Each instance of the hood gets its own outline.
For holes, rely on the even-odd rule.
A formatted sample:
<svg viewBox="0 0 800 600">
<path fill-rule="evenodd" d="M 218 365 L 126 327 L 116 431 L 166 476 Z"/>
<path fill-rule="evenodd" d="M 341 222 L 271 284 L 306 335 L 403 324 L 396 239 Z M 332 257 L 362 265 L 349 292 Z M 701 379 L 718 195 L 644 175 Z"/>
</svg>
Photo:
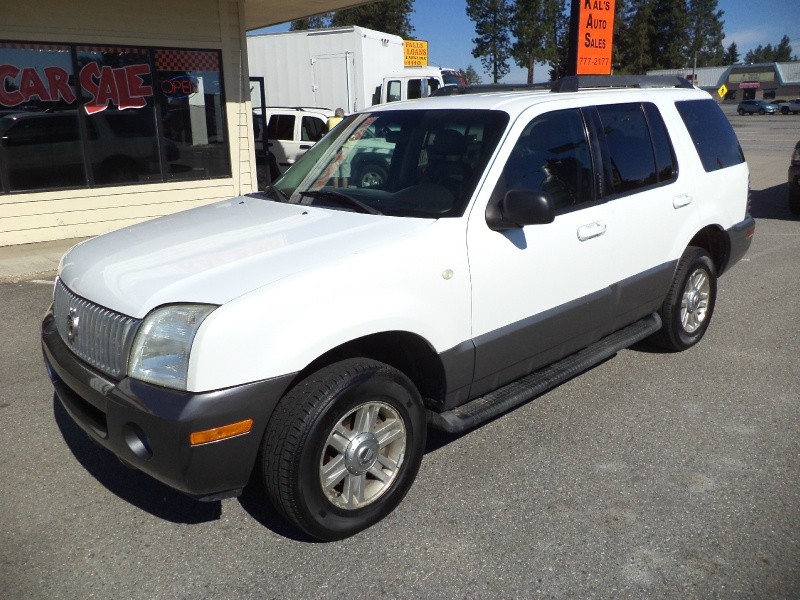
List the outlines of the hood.
<svg viewBox="0 0 800 600">
<path fill-rule="evenodd" d="M 306 206 L 279 203 L 263 199 L 243 196 L 141 223 L 83 242 L 68 252 L 62 260 L 59 275 L 64 284 L 76 294 L 107 308 L 140 319 L 158 305 L 183 302 L 223 304 L 260 287 L 328 262 L 333 262 L 426 227 L 431 220 L 378 216 Z"/>
</svg>

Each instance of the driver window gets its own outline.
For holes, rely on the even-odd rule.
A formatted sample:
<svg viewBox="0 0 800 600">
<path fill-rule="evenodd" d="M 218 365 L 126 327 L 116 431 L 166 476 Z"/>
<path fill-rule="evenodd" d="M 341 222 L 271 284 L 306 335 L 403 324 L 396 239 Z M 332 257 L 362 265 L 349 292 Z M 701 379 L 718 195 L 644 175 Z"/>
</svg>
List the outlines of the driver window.
<svg viewBox="0 0 800 600">
<path fill-rule="evenodd" d="M 582 116 L 579 109 L 568 109 L 540 115 L 531 121 L 520 136 L 506 164 L 504 174 L 507 190 L 516 189 L 539 190 L 550 195 L 557 210 L 592 201 L 594 197 L 593 173 L 589 146 Z"/>
</svg>

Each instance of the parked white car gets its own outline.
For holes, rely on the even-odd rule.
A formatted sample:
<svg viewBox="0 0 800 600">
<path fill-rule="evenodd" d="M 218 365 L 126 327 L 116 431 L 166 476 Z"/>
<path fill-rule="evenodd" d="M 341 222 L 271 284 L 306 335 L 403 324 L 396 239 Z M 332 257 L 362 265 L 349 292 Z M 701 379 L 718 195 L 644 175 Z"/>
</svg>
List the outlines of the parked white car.
<svg viewBox="0 0 800 600">
<path fill-rule="evenodd" d="M 714 313 L 718 278 L 747 252 L 756 226 L 748 211 L 748 168 L 733 130 L 713 98 L 682 80 L 670 88 L 589 90 L 568 79 L 553 92 L 526 91 L 455 95 L 377 107 L 348 117 L 267 190 L 143 223 L 81 243 L 65 256 L 56 281 L 53 307 L 42 323 L 44 358 L 61 404 L 91 438 L 133 466 L 194 497 L 213 500 L 238 495 L 253 475 L 263 480 L 274 509 L 309 535 L 326 540 L 343 538 L 369 526 L 393 511 L 409 489 L 422 462 L 428 426 L 460 433 L 506 412 L 647 337 L 671 352 L 693 347 L 705 334 Z M 358 183 L 340 176 L 347 157 L 374 147 L 377 135 L 388 159 L 385 180 Z M 508 450 L 498 443 L 496 461 Z"/>
</svg>

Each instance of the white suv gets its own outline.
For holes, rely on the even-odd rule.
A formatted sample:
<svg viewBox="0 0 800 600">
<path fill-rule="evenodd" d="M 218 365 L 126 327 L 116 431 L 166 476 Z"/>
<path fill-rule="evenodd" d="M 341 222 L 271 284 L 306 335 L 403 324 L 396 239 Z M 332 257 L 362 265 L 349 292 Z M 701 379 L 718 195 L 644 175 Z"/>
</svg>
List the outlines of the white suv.
<svg viewBox="0 0 800 600">
<path fill-rule="evenodd" d="M 648 336 L 669 351 L 686 349 L 701 340 L 713 315 L 719 277 L 747 251 L 756 225 L 748 213 L 748 168 L 733 130 L 711 96 L 682 81 L 684 87 L 468 94 L 381 106 L 349 117 L 264 193 L 240 197 L 130 227 L 80 244 L 65 256 L 56 282 L 53 308 L 42 324 L 44 357 L 61 403 L 88 435 L 122 459 L 168 485 L 201 499 L 217 499 L 239 494 L 254 472 L 277 511 L 313 537 L 332 540 L 353 534 L 387 515 L 407 492 L 421 463 L 428 425 L 458 433 L 511 409 Z M 375 134 L 383 138 L 386 178 L 360 186 L 341 174 L 351 155 L 375 148 Z"/>
<path fill-rule="evenodd" d="M 263 147 L 263 140 L 260 125 L 263 112 L 269 149 L 275 158 L 279 171 L 283 172 L 327 133 L 328 129 L 327 125 L 328 119 L 334 115 L 334 111 L 326 108 L 308 107 L 267 107 L 254 109 L 254 132 L 256 144 L 256 154 L 260 153 Z"/>
</svg>

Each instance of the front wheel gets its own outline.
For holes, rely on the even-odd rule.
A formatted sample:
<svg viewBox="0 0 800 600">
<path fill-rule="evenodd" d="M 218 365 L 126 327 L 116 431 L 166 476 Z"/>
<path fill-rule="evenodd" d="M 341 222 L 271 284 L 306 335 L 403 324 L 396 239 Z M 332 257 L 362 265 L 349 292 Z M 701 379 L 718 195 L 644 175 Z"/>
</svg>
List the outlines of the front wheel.
<svg viewBox="0 0 800 600">
<path fill-rule="evenodd" d="M 738 109 L 738 111 L 737 111 L 740 116 L 743 116 L 745 111 L 742 109 Z"/>
<path fill-rule="evenodd" d="M 763 109 L 759 109 L 758 112 L 759 115 L 763 115 L 765 114 L 765 110 L 762 108 Z"/>
<path fill-rule="evenodd" d="M 324 540 L 336 540 L 355 534 L 385 517 L 398 505 L 412 484 L 421 463 L 426 440 L 426 419 L 421 397 L 413 384 L 406 376 L 386 364 L 364 359 L 353 359 L 336 363 L 313 374 L 293 388 L 279 403 L 268 425 L 262 446 L 261 461 L 265 486 L 271 502 L 282 515 L 311 536 Z"/>
<path fill-rule="evenodd" d="M 662 322 L 662 329 L 654 335 L 653 340 L 661 346 L 669 350 L 682 351 L 698 343 L 708 328 L 714 309 L 717 290 L 716 268 L 708 253 L 702 248 L 689 246 L 680 260 L 670 289 L 660 311 Z"/>
</svg>

